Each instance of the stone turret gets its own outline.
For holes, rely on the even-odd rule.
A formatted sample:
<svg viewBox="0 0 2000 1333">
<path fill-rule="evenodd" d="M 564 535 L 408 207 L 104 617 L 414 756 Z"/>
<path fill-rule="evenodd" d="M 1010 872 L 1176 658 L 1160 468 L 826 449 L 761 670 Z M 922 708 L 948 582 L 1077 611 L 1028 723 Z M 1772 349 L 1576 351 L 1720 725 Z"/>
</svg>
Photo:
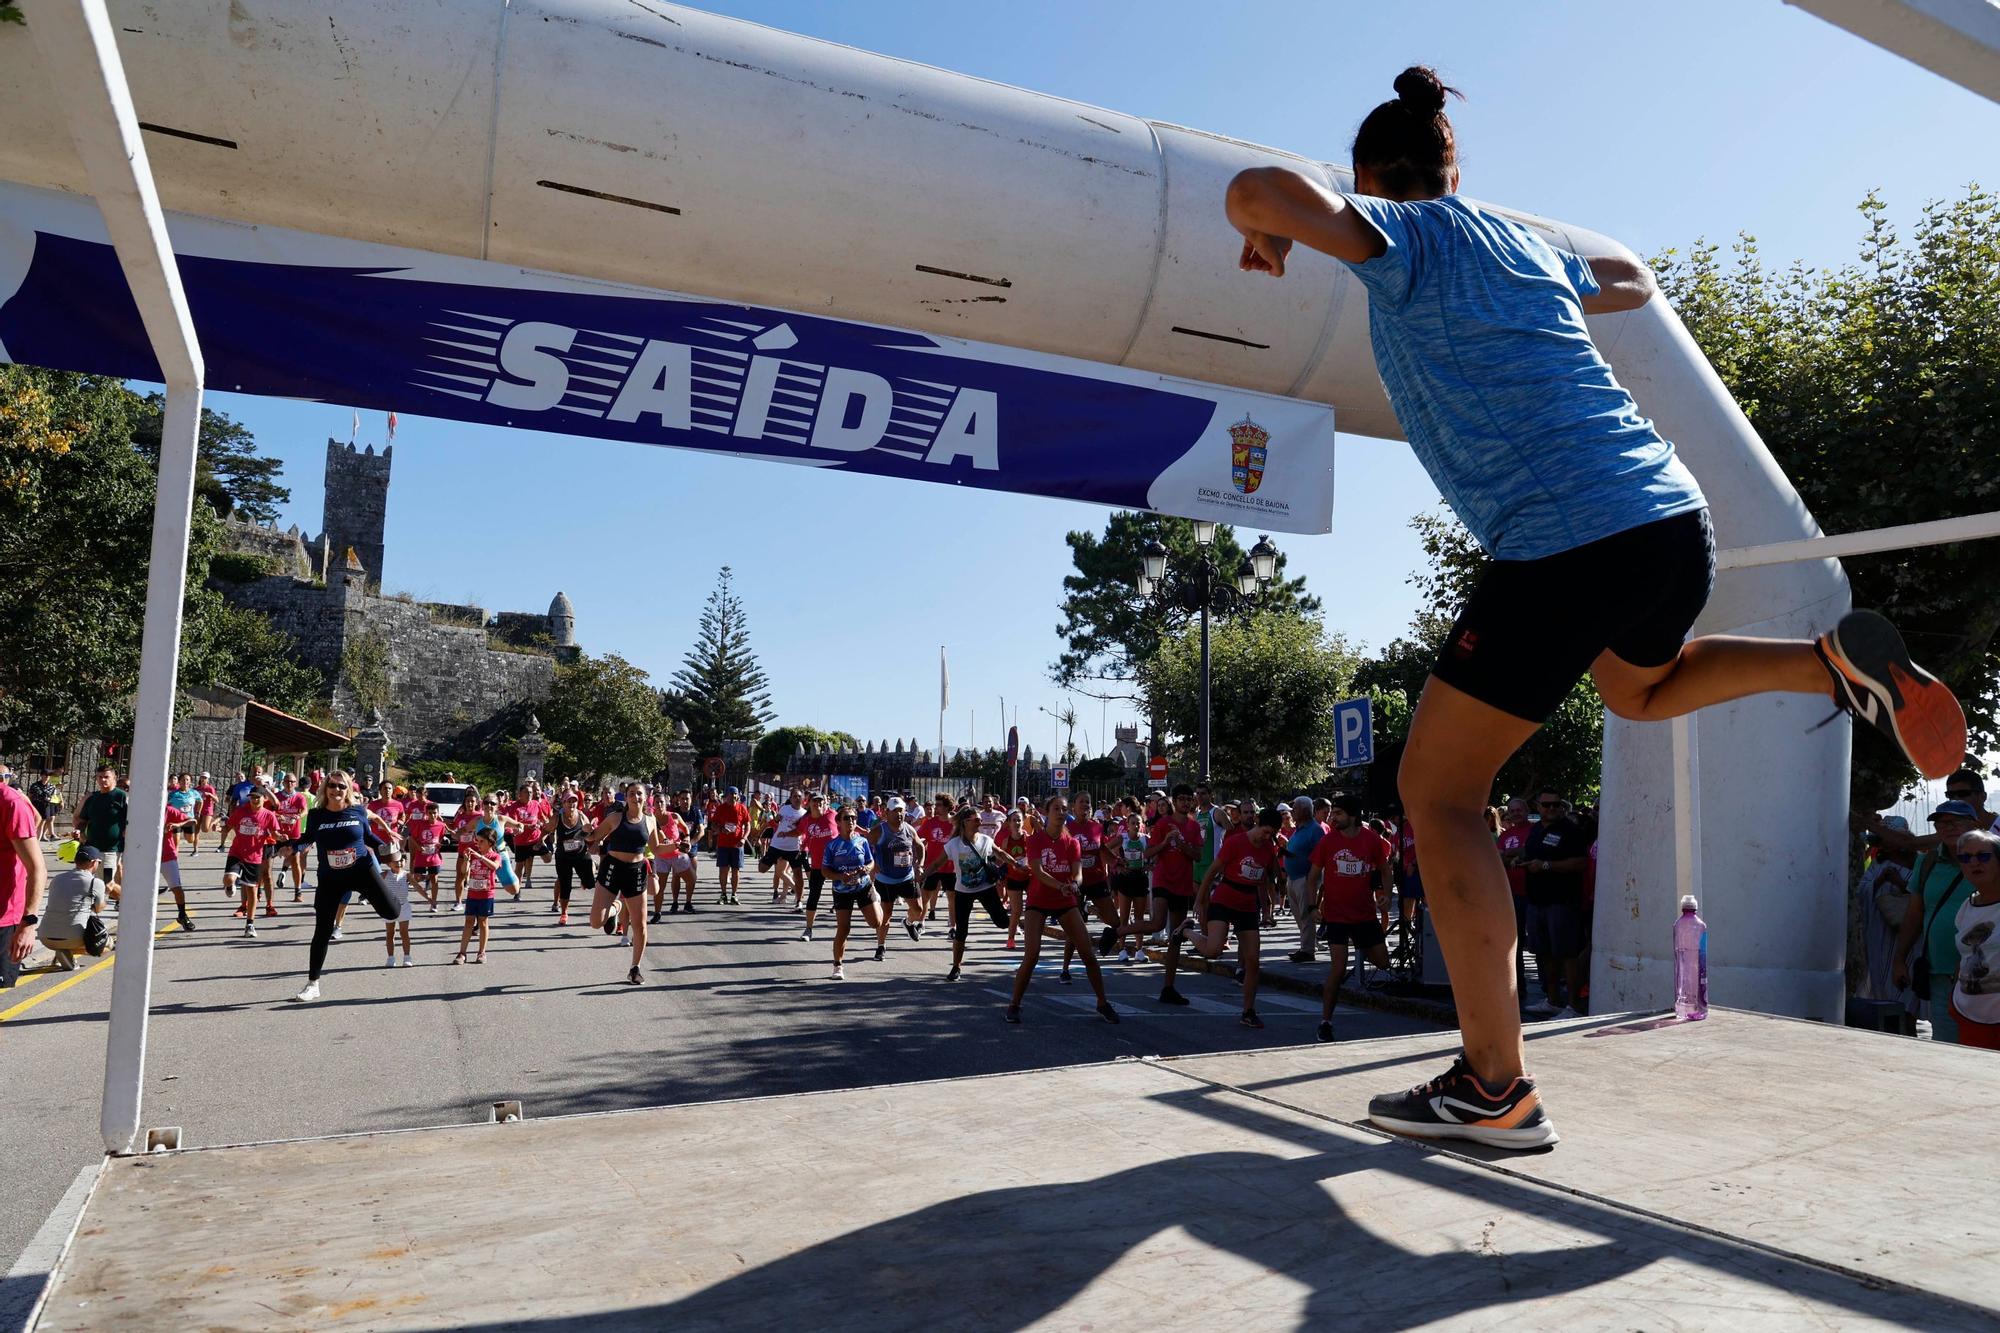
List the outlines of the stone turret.
<svg viewBox="0 0 2000 1333">
<path fill-rule="evenodd" d="M 548 609 L 549 633 L 556 648 L 572 648 L 576 646 L 575 631 L 575 611 L 573 605 L 564 592 L 558 590 Z"/>
<path fill-rule="evenodd" d="M 390 482 L 392 447 L 386 446 L 378 456 L 371 444 L 360 452 L 352 445 L 328 439 L 325 471 L 322 532 L 338 561 L 340 552 L 353 549 L 366 573 L 367 591 L 379 592 L 381 588 L 387 496 Z"/>
</svg>

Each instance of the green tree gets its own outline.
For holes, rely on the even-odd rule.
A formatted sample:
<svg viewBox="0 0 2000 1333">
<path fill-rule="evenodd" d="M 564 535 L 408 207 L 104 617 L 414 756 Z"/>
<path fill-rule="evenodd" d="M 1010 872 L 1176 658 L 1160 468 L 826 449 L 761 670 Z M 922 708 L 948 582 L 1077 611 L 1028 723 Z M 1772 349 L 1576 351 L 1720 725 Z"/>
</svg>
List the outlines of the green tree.
<svg viewBox="0 0 2000 1333">
<path fill-rule="evenodd" d="M 1220 787 L 1269 799 L 1322 779 L 1330 771 L 1336 747 L 1331 704 L 1349 692 L 1361 659 L 1339 634 L 1328 634 L 1318 617 L 1274 612 L 1230 620 L 1212 634 L 1212 776 Z M 1193 760 L 1199 723 L 1199 635 L 1187 630 L 1165 641 L 1145 671 L 1144 684 L 1151 698 L 1159 700 L 1166 729 L 1182 739 L 1181 750 Z"/>
<path fill-rule="evenodd" d="M 672 727 L 658 707 L 658 695 L 643 671 L 615 654 L 600 658 L 584 657 L 557 666 L 550 695 L 536 710 L 549 745 L 547 771 L 566 773 L 593 782 L 611 776 L 649 776 L 663 767 Z"/>
<path fill-rule="evenodd" d="M 704 607 L 696 639 L 659 702 L 667 715 L 686 724 L 690 741 L 702 756 L 717 754 L 723 741 L 756 739 L 775 715 L 769 703 L 768 683 L 749 645 L 747 612 L 732 588 L 733 571 L 725 564 Z"/>
<path fill-rule="evenodd" d="M 1753 238 L 1741 237 L 1724 264 L 1715 245 L 1698 242 L 1684 255 L 1671 250 L 1653 261 L 1665 294 L 1825 531 L 1839 533 L 2000 509 L 2000 201 L 1974 184 L 1959 198 L 1926 204 L 1911 241 L 1900 239 L 1873 193 L 1858 206 L 1865 222 L 1858 263 L 1827 270 L 1767 271 Z M 2000 699 L 2000 598 L 1994 595 L 1995 544 L 1986 540 L 1844 559 L 1856 606 L 1877 608 L 1899 624 L 1914 653 L 1964 700 L 1976 752 L 1993 747 Z M 1856 728 L 1854 786 L 1857 801 L 1873 801 L 1914 776 L 1891 747 L 1869 728 Z"/>
<path fill-rule="evenodd" d="M 1109 517 L 1102 535 L 1074 530 L 1066 536 L 1076 573 L 1064 576 L 1059 635 L 1067 646 L 1048 670 L 1055 683 L 1093 698 L 1143 699 L 1156 737 L 1162 730 L 1162 714 L 1143 694 L 1143 675 L 1163 642 L 1175 636 L 1196 619 L 1195 613 L 1139 600 L 1134 586 L 1146 548 L 1157 539 L 1169 549 L 1170 566 L 1189 566 L 1198 552 L 1192 521 L 1150 512 L 1117 511 Z M 1321 609 L 1318 599 L 1306 593 L 1304 578 L 1285 579 L 1285 556 L 1280 552 L 1275 581 L 1255 598 L 1249 610 L 1309 616 Z M 1220 525 L 1209 552 L 1223 578 L 1230 580 L 1246 553 L 1232 526 Z"/>
<path fill-rule="evenodd" d="M 196 493 L 207 500 L 216 514 L 267 523 L 276 521 L 280 506 L 290 499 L 290 490 L 277 482 L 283 466 L 280 460 L 262 456 L 249 429 L 226 415 L 203 407 L 198 431 Z M 152 393 L 143 400 L 143 409 L 134 424 L 133 444 L 157 467 L 165 407 L 164 394 Z"/>
<path fill-rule="evenodd" d="M 753 750 L 751 769 L 761 773 L 784 773 L 798 746 L 802 744 L 810 749 L 817 745 L 857 747 L 861 744 L 852 734 L 841 731 L 824 731 L 808 725 L 786 725 L 765 733 L 757 742 Z"/>
</svg>

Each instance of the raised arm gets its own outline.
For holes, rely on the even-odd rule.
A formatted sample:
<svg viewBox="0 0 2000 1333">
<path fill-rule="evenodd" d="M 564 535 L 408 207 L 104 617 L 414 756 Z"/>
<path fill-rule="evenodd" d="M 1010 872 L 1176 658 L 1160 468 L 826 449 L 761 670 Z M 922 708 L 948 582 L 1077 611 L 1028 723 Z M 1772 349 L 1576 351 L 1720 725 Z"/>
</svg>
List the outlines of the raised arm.
<svg viewBox="0 0 2000 1333">
<path fill-rule="evenodd" d="M 1581 297 L 1581 305 L 1586 314 L 1611 313 L 1636 309 L 1646 304 L 1658 290 L 1653 271 L 1639 260 L 1608 256 L 1584 258 L 1601 290 L 1597 295 Z"/>
<path fill-rule="evenodd" d="M 1228 220 L 1246 239 L 1239 265 L 1247 271 L 1283 276 L 1285 259 L 1294 240 L 1347 262 L 1362 263 L 1383 253 L 1386 246 L 1381 236 L 1346 200 L 1289 168 L 1257 167 L 1237 173 L 1226 191 L 1225 207 Z"/>
</svg>

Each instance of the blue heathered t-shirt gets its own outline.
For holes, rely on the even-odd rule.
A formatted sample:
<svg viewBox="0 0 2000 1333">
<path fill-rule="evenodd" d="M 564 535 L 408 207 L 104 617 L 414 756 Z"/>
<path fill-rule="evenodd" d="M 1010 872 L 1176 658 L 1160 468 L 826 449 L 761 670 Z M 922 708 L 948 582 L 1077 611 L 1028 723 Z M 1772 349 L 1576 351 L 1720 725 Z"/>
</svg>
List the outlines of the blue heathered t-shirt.
<svg viewBox="0 0 2000 1333">
<path fill-rule="evenodd" d="M 1588 336 L 1579 299 L 1600 290 L 1586 263 L 1522 225 L 1484 211 L 1456 196 L 1405 202 L 1348 194 L 1344 199 L 1384 237 L 1386 252 L 1351 268 L 1369 293 L 1371 344 L 1391 405 L 1414 450 L 1452 509 L 1484 548 L 1498 560 L 1528 560 L 1548 556 L 1706 505 L 1699 485 L 1616 379 Z"/>
</svg>

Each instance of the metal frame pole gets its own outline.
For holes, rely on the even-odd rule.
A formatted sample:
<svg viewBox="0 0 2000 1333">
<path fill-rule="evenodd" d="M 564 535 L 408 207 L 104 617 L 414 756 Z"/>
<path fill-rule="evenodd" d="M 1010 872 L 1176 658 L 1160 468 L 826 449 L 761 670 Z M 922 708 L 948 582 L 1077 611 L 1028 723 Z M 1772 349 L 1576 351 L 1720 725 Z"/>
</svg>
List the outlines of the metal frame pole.
<svg viewBox="0 0 2000 1333">
<path fill-rule="evenodd" d="M 1211 660 L 1210 605 L 1213 596 L 1212 569 L 1204 557 L 1200 579 L 1200 642 L 1199 781 L 1205 784 L 1211 782 Z"/>
<path fill-rule="evenodd" d="M 128 884 L 121 905 L 119 966 L 114 970 L 100 1129 L 108 1153 L 128 1153 L 139 1133 L 157 901 L 157 837 L 165 802 L 202 394 L 203 364 L 104 0 L 52 0 L 33 6 L 27 24 L 71 133 L 162 373 L 167 392 L 158 473 L 130 777 L 131 825 L 144 878 Z"/>
<path fill-rule="evenodd" d="M 1717 554 L 1718 571 L 1911 549 L 1919 547 L 2000 536 L 2000 511 L 1830 536 L 1823 536 L 1755 546 L 1725 549 Z"/>
</svg>

